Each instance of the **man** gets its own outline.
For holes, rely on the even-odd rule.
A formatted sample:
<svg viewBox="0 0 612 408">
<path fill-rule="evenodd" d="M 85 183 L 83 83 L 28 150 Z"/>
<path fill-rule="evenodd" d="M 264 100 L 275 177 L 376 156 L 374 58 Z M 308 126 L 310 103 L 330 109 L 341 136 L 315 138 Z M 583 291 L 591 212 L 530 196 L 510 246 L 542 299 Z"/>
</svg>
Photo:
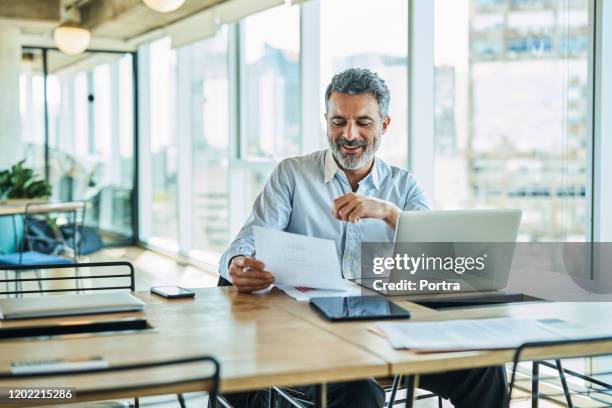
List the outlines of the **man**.
<svg viewBox="0 0 612 408">
<path fill-rule="evenodd" d="M 341 262 L 343 278 L 358 278 L 361 242 L 388 242 L 393 240 L 394 231 L 400 211 L 428 209 L 424 194 L 410 173 L 386 163 L 375 156 L 383 135 L 387 132 L 391 120 L 388 115 L 390 96 L 385 82 L 369 70 L 352 68 L 335 75 L 327 88 L 325 97 L 326 109 L 327 133 L 330 149 L 308 155 L 284 160 L 275 168 L 263 190 L 256 200 L 250 217 L 221 259 L 220 274 L 230 280 L 239 292 L 248 293 L 268 288 L 274 281 L 274 276 L 265 269 L 265 265 L 254 258 L 253 226 L 262 226 L 310 236 L 334 240 Z M 421 377 L 419 386 L 451 400 L 456 407 L 502 407 L 506 389 L 505 374 L 501 366 L 474 370 L 465 370 Z M 329 407 L 380 407 L 384 405 L 385 393 L 374 379 L 346 383 L 330 384 L 328 388 Z M 267 407 L 267 391 L 225 396 L 236 407 Z M 298 387 L 309 398 L 314 398 L 314 387 Z"/>
</svg>

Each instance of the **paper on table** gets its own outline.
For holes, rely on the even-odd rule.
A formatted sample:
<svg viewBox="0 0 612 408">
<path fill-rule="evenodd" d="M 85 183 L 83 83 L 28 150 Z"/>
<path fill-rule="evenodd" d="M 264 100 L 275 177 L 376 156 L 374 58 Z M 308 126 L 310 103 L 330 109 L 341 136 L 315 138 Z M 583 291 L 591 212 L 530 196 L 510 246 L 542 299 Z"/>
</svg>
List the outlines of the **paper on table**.
<svg viewBox="0 0 612 408">
<path fill-rule="evenodd" d="M 293 298 L 298 301 L 308 301 L 313 298 L 324 297 L 337 297 L 360 296 L 362 287 L 346 280 L 345 281 L 346 286 L 344 290 L 330 290 L 296 287 L 281 285 L 277 285 L 279 289 L 280 289 Z"/>
<path fill-rule="evenodd" d="M 488 349 L 514 348 L 526 342 L 560 340 L 574 337 L 579 333 L 583 333 L 579 337 L 594 337 L 606 335 L 602 331 L 593 327 L 572 323 L 557 319 L 489 318 L 491 319 L 458 320 L 427 322 L 395 323 L 380 323 L 376 328 L 380 330 L 395 349 L 427 350 L 431 351 L 438 350 L 442 351 Z"/>
<path fill-rule="evenodd" d="M 305 287 L 319 289 L 332 289 L 343 290 L 345 286 L 336 252 L 335 243 L 330 240 L 311 237 L 255 226 L 254 231 L 257 259 L 264 263 L 267 271 L 271 272 L 275 278 L 275 284 L 296 287 Z"/>
</svg>

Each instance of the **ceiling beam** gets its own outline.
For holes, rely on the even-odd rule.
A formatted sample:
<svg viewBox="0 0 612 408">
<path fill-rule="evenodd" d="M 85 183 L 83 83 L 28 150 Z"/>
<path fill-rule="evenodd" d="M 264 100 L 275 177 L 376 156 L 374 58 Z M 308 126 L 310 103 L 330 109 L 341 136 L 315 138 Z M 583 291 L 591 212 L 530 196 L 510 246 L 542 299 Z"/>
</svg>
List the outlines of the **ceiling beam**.
<svg viewBox="0 0 612 408">
<path fill-rule="evenodd" d="M 57 23 L 60 19 L 60 0 L 21 0 L 17 1 L 13 0 L 0 0 L 0 17 L 8 19 L 43 21 Z"/>
</svg>

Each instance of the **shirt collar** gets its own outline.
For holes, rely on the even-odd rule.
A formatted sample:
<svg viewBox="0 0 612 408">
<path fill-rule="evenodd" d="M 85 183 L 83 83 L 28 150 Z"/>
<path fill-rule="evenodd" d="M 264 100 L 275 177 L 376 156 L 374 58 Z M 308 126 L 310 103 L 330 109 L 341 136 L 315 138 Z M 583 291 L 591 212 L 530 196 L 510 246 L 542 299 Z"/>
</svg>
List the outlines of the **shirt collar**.
<svg viewBox="0 0 612 408">
<path fill-rule="evenodd" d="M 324 183 L 327 183 L 332 180 L 337 172 L 341 170 L 334 158 L 331 149 L 328 148 L 324 157 Z M 368 180 L 366 179 L 371 178 L 372 183 L 376 189 L 379 189 L 380 182 L 379 173 L 379 166 L 382 162 L 375 157 L 374 162 L 372 168 L 370 172 L 363 180 Z"/>
</svg>

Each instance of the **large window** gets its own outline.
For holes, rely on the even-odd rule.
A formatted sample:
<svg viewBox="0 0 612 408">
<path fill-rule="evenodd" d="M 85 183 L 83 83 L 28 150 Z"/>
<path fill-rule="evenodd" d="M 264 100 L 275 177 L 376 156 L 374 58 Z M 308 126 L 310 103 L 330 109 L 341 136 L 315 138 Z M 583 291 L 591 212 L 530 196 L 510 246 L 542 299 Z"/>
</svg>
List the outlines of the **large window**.
<svg viewBox="0 0 612 408">
<path fill-rule="evenodd" d="M 193 248 L 197 250 L 212 251 L 223 251 L 229 240 L 229 143 L 230 139 L 228 49 L 228 30 L 226 26 L 216 36 L 183 48 L 179 50 L 179 62 L 191 64 L 189 79 L 190 121 L 192 170 Z"/>
<path fill-rule="evenodd" d="M 47 103 L 48 115 L 49 181 L 53 187 L 52 199 L 64 201 L 71 200 L 87 200 L 91 205 L 87 212 L 87 223 L 104 231 L 103 239 L 132 237 L 133 147 L 133 76 L 131 55 L 118 53 L 100 53 L 84 55 L 81 63 L 73 66 L 66 64 L 65 56 L 57 51 L 48 51 Z M 45 172 L 44 149 L 45 130 L 44 113 L 44 84 L 42 68 L 42 52 L 37 49 L 25 49 L 21 81 L 21 111 L 26 155 L 30 163 L 42 176 Z"/>
<path fill-rule="evenodd" d="M 391 123 L 388 133 L 382 139 L 379 154 L 382 158 L 395 165 L 405 168 L 407 164 L 407 148 L 408 144 L 407 129 L 407 90 L 408 15 L 407 0 L 387 0 L 377 1 L 374 8 L 371 0 L 329 0 L 320 2 L 320 60 L 321 118 L 325 112 L 324 99 L 325 89 L 334 74 L 350 67 L 368 68 L 377 73 L 386 81 L 391 93 L 390 115 Z M 325 124 L 322 120 L 323 134 L 325 134 Z M 328 146 L 325 138 L 323 145 Z"/>
<path fill-rule="evenodd" d="M 587 0 L 565 1 L 532 0 L 528 2 L 511 0 L 435 0 L 435 208 L 519 208 L 523 210 L 521 240 L 584 240 L 586 235 L 587 129 L 587 56 L 589 25 Z"/>
<path fill-rule="evenodd" d="M 299 7 L 277 7 L 246 18 L 241 28 L 242 59 L 241 68 L 243 81 L 241 85 L 241 122 L 242 148 L 241 157 L 247 159 L 275 158 L 279 159 L 300 154 L 299 86 L 300 26 Z"/>
<path fill-rule="evenodd" d="M 150 97 L 150 138 L 152 194 L 152 205 L 151 236 L 161 242 L 175 247 L 178 239 L 177 178 L 177 146 L 175 125 L 176 105 L 176 51 L 171 48 L 170 38 L 165 37 L 150 44 L 149 49 L 150 54 L 149 67 L 149 83 L 144 85 L 149 87 Z"/>
<path fill-rule="evenodd" d="M 238 22 L 221 27 L 216 35 L 173 51 L 169 37 L 148 44 L 148 96 L 150 105 L 151 219 L 150 237 L 154 243 L 165 242 L 187 254 L 218 254 L 225 249 L 250 212 L 252 204 L 278 160 L 326 147 L 323 93 L 333 74 L 350 67 L 366 67 L 380 74 L 391 90 L 391 127 L 382 140 L 379 155 L 390 163 L 407 169 L 409 158 L 432 157 L 433 185 L 421 177 L 434 208 L 519 208 L 523 210 L 521 240 L 583 240 L 587 233 L 588 92 L 587 88 L 589 20 L 587 0 L 530 0 L 436 0 L 426 6 L 434 8 L 434 38 L 417 27 L 410 31 L 408 2 L 401 0 L 380 0 L 373 8 L 370 0 L 314 0 L 299 6 L 278 6 L 243 18 Z M 409 145 L 409 99 L 417 104 L 430 99 L 408 94 L 422 89 L 408 84 L 411 63 L 416 77 L 426 71 L 434 77 L 434 109 L 422 121 L 434 120 L 434 135 L 414 134 Z M 434 42 L 435 63 L 424 68 L 419 55 L 409 62 L 408 36 L 411 32 L 415 43 Z M 75 78 L 74 93 L 107 75 L 104 70 Z M 320 117 L 319 140 L 313 143 L 313 120 Z M 87 123 L 75 123 L 74 128 L 91 126 Z M 419 142 L 433 136 L 432 144 Z"/>
</svg>

